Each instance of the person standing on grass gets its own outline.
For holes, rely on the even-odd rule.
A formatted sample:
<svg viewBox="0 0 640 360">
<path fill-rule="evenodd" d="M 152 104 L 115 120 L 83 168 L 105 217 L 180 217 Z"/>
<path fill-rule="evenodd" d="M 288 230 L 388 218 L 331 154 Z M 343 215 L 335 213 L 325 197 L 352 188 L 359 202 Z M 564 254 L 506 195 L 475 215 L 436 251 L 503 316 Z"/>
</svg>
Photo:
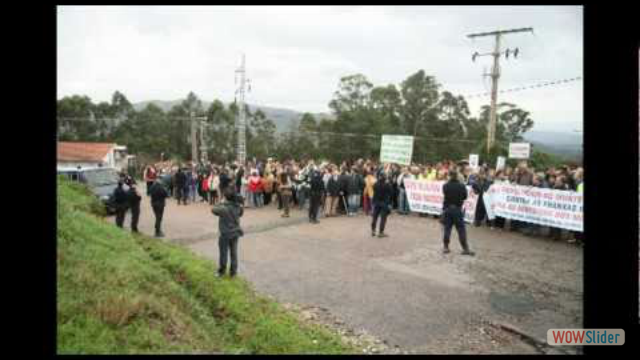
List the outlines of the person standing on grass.
<svg viewBox="0 0 640 360">
<path fill-rule="evenodd" d="M 126 192 L 123 188 L 123 181 L 119 179 L 116 190 L 114 188 L 113 196 L 115 208 L 116 216 L 116 225 L 121 228 L 123 227 L 128 206 L 128 201 Z"/>
<path fill-rule="evenodd" d="M 463 250 L 462 254 L 472 256 L 476 254 L 470 250 L 468 245 L 464 220 L 463 204 L 467 197 L 467 191 L 465 186 L 459 180 L 458 174 L 455 170 L 449 172 L 449 176 L 450 180 L 443 186 L 443 190 L 444 196 L 442 221 L 444 225 L 444 235 L 443 240 L 444 246 L 443 253 L 450 253 L 449 244 L 452 227 L 455 225 L 461 246 Z"/>
<path fill-rule="evenodd" d="M 381 217 L 378 237 L 382 238 L 388 236 L 384 231 L 385 229 L 387 218 L 391 211 L 393 198 L 393 188 L 384 172 L 380 172 L 376 183 L 374 187 L 373 206 L 373 217 L 371 226 L 372 236 L 376 236 L 376 228 L 378 217 Z"/>
<path fill-rule="evenodd" d="M 155 216 L 155 237 L 162 237 L 165 235 L 161 230 L 161 226 L 165 205 L 166 199 L 169 195 L 167 190 L 160 180 L 156 180 L 151 188 L 150 195 L 152 208 Z"/>
<path fill-rule="evenodd" d="M 218 222 L 219 228 L 219 266 L 217 276 L 221 277 L 225 275 L 227 271 L 227 262 L 230 257 L 230 266 L 229 273 L 232 278 L 236 276 L 238 267 L 238 239 L 245 234 L 240 226 L 240 219 L 243 215 L 243 208 L 240 204 L 244 201 L 239 200 L 233 188 L 227 188 L 224 194 L 225 202 L 214 206 L 211 211 L 214 215 L 220 217 Z"/>
<path fill-rule="evenodd" d="M 140 212 L 140 203 L 142 198 L 136 186 L 136 180 L 130 179 L 128 184 L 129 188 L 127 192 L 128 204 L 131 210 L 131 231 L 134 233 L 138 233 L 138 224 Z"/>
</svg>

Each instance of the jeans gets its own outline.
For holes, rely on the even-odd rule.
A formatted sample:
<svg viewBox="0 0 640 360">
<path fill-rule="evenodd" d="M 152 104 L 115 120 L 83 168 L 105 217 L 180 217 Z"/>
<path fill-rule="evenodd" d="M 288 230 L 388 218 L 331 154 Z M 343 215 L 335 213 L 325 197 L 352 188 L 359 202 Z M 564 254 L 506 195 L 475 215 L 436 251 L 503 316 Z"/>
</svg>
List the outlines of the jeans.
<svg viewBox="0 0 640 360">
<path fill-rule="evenodd" d="M 118 205 L 120 206 L 116 206 L 116 219 L 115 217 L 116 222 L 116 226 L 123 228 L 124 223 L 127 210 L 127 206 Z"/>
<path fill-rule="evenodd" d="M 286 194 L 281 194 L 282 206 L 283 204 L 284 212 L 284 216 L 289 216 L 290 204 L 290 200 L 292 195 Z"/>
<path fill-rule="evenodd" d="M 138 232 L 138 225 L 140 212 L 140 208 L 139 204 L 136 206 L 132 206 L 131 209 L 131 216 L 132 214 L 131 221 L 131 230 L 134 232 Z"/>
<path fill-rule="evenodd" d="M 300 210 L 303 210 L 307 199 L 307 191 L 308 190 L 300 188 L 297 193 L 299 206 Z"/>
<path fill-rule="evenodd" d="M 410 210 L 410 209 L 405 189 L 400 188 L 399 190 L 398 201 L 399 206 L 398 207 L 398 211 L 403 214 L 408 214 Z"/>
<path fill-rule="evenodd" d="M 221 275 L 225 274 L 227 270 L 227 261 L 230 256 L 230 273 L 233 277 L 237 272 L 238 264 L 238 238 L 229 238 L 219 237 L 219 266 L 218 273 Z"/>
<path fill-rule="evenodd" d="M 312 220 L 317 220 L 317 219 L 319 208 L 321 204 L 321 195 L 311 195 L 310 201 L 309 212 L 309 219 Z"/>
<path fill-rule="evenodd" d="M 461 208 L 456 206 L 451 206 L 444 210 L 443 216 L 444 232 L 444 236 L 443 240 L 445 249 L 449 247 L 451 231 L 453 226 L 456 228 L 461 246 L 465 252 L 469 250 L 467 241 L 465 224 L 464 221 L 464 216 L 463 212 Z"/>
<path fill-rule="evenodd" d="M 254 207 L 258 208 L 263 206 L 262 195 L 262 193 L 258 192 L 252 192 L 251 195 L 251 206 Z"/>
<path fill-rule="evenodd" d="M 389 213 L 389 207 L 385 205 L 374 205 L 373 213 L 372 228 L 372 232 L 375 232 L 376 228 L 377 221 L 379 216 L 381 217 L 379 232 L 380 233 L 384 233 L 387 217 Z"/>
<path fill-rule="evenodd" d="M 196 185 L 194 184 L 195 185 L 190 185 L 189 190 L 189 196 L 192 202 L 195 202 L 196 200 Z"/>
<path fill-rule="evenodd" d="M 349 212 L 354 214 L 358 212 L 358 207 L 359 209 L 360 205 L 361 194 L 350 194 L 348 198 L 348 202 Z"/>
<path fill-rule="evenodd" d="M 152 204 L 153 211 L 155 216 L 155 230 L 156 234 L 162 233 L 161 232 L 161 225 L 163 216 L 164 208 L 164 204 Z"/>
</svg>

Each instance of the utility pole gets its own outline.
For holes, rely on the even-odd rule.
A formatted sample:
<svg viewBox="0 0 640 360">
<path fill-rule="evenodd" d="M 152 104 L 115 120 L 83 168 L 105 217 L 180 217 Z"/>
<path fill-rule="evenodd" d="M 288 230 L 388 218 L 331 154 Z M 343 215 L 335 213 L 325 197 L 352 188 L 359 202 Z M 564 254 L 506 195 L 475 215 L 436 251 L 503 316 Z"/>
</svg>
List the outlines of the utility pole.
<svg viewBox="0 0 640 360">
<path fill-rule="evenodd" d="M 190 117 L 191 121 L 190 120 L 191 128 L 191 137 L 192 153 L 192 157 L 191 159 L 193 163 L 197 162 L 198 158 L 197 153 L 197 146 L 196 127 L 196 123 L 195 112 L 191 111 L 190 113 Z"/>
<path fill-rule="evenodd" d="M 502 30 L 484 33 L 471 34 L 466 37 L 472 38 L 488 36 L 495 36 L 495 45 L 494 52 L 485 54 L 480 54 L 476 52 L 472 55 L 472 60 L 475 61 L 476 57 L 489 55 L 494 57 L 493 69 L 490 75 L 492 79 L 491 101 L 490 118 L 487 134 L 488 135 L 487 144 L 487 151 L 489 152 L 493 146 L 495 139 L 496 120 L 498 84 L 498 80 L 500 76 L 499 58 L 502 53 L 501 48 L 501 39 L 503 35 L 507 34 L 525 32 L 529 32 L 533 33 L 533 28 L 523 28 L 506 30 Z M 511 51 L 516 59 L 519 52 L 518 48 L 513 50 L 507 49 L 504 53 L 508 59 Z"/>
<path fill-rule="evenodd" d="M 240 68 L 236 70 L 236 75 L 240 75 L 240 82 L 239 87 L 236 91 L 239 101 L 239 113 L 237 125 L 238 129 L 237 148 L 236 153 L 238 163 L 244 164 L 246 160 L 246 123 L 245 104 L 244 100 L 245 94 L 245 85 L 250 81 L 245 76 L 245 54 L 243 53 L 242 55 Z"/>
<path fill-rule="evenodd" d="M 205 120 L 201 118 L 200 121 L 200 133 L 201 155 L 200 159 L 203 163 L 207 162 L 208 158 L 208 147 L 205 141 L 205 124 L 206 126 Z"/>
</svg>

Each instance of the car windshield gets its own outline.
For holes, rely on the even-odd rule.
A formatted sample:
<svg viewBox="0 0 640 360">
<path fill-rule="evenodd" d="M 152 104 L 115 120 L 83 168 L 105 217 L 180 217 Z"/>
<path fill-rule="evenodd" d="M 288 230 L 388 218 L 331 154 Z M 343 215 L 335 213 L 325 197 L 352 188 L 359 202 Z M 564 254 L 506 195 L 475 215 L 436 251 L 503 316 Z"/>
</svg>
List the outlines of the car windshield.
<svg viewBox="0 0 640 360">
<path fill-rule="evenodd" d="M 92 186 L 101 186 L 115 184 L 119 181 L 119 177 L 116 171 L 112 169 L 100 169 L 96 170 L 89 170 L 84 172 L 84 176 L 88 184 Z"/>
</svg>

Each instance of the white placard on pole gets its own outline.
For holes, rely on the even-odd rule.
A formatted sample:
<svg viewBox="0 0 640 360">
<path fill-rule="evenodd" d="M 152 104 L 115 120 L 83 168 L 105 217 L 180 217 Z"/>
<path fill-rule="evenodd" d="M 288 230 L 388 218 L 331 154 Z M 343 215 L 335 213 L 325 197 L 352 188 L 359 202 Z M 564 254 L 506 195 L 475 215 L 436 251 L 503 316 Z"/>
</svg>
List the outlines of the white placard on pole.
<svg viewBox="0 0 640 360">
<path fill-rule="evenodd" d="M 506 162 L 506 158 L 502 156 L 498 156 L 497 160 L 496 169 L 497 170 L 502 170 L 505 168 Z"/>
<path fill-rule="evenodd" d="M 470 154 L 469 159 L 469 164 L 471 168 L 476 169 L 478 168 L 479 164 L 479 155 L 477 154 Z"/>
<path fill-rule="evenodd" d="M 383 163 L 395 163 L 403 165 L 411 165 L 413 146 L 414 138 L 413 136 L 395 135 L 382 135 L 380 162 Z"/>
<path fill-rule="evenodd" d="M 509 158 L 516 159 L 529 159 L 530 155 L 531 145 L 530 143 L 510 143 L 509 146 Z"/>
</svg>

